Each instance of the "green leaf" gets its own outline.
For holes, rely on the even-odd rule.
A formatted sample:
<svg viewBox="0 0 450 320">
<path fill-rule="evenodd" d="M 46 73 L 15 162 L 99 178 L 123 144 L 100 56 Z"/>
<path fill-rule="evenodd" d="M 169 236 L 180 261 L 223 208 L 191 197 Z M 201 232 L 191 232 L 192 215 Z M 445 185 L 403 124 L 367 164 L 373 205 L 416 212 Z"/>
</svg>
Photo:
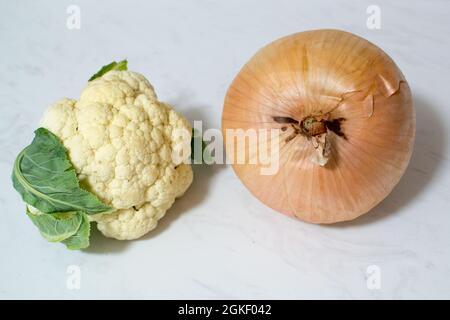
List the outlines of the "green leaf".
<svg viewBox="0 0 450 320">
<path fill-rule="evenodd" d="M 78 230 L 82 224 L 83 219 L 82 218 L 83 216 L 77 212 L 57 213 L 53 214 L 37 213 L 32 213 L 27 206 L 27 210 L 26 212 L 28 216 L 39 230 L 42 236 L 47 240 L 51 242 L 59 242 L 69 238 L 76 234 Z"/>
<path fill-rule="evenodd" d="M 88 217 L 85 213 L 81 212 L 79 214 L 81 217 L 81 224 L 79 228 L 76 232 L 77 233 L 61 242 L 64 243 L 68 249 L 73 250 L 78 250 L 83 249 L 89 247 L 90 227 L 90 222 Z"/>
<path fill-rule="evenodd" d="M 44 128 L 40 128 L 35 131 L 35 137 L 32 143 L 21 152 L 17 157 L 15 161 L 12 177 L 14 187 L 21 195 L 24 201 L 35 208 L 44 213 L 56 213 L 74 211 L 81 211 L 92 214 L 111 211 L 113 209 L 101 202 L 96 196 L 80 187 L 75 170 L 68 158 L 66 150 L 56 135 Z"/>
<path fill-rule="evenodd" d="M 96 73 L 87 81 L 91 81 L 97 78 L 102 76 L 108 72 L 113 70 L 126 71 L 127 69 L 127 60 L 123 60 L 118 62 L 114 61 L 111 63 L 107 65 L 105 65 Z"/>
<path fill-rule="evenodd" d="M 39 230 L 42 236 L 47 240 L 51 242 L 61 242 L 65 244 L 68 249 L 75 250 L 83 249 L 89 247 L 90 223 L 88 216 L 83 212 L 78 211 L 76 212 L 69 212 L 48 214 L 33 210 L 33 213 L 27 206 L 27 214 L 32 221 Z"/>
</svg>

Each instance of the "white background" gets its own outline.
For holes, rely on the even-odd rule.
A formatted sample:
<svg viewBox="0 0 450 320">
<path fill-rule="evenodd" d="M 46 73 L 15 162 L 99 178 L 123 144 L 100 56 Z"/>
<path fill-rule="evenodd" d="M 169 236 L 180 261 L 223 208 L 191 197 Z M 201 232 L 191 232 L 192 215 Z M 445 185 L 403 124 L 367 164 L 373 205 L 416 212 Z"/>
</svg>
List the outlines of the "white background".
<svg viewBox="0 0 450 320">
<path fill-rule="evenodd" d="M 448 142 L 450 117 L 450 42 L 450 1 L 301 1 L 297 0 L 157 1 L 0 1 L 0 298 L 404 298 L 450 298 L 450 154 Z M 128 58 L 130 69 L 144 73 L 154 85 L 161 100 L 171 103 L 191 120 L 203 120 L 206 127 L 219 128 L 224 95 L 235 74 L 257 49 L 281 36 L 300 31 L 320 28 L 338 28 L 353 32 L 379 45 L 397 62 L 412 87 L 417 115 L 417 136 L 414 154 L 405 176 L 390 196 L 370 213 L 353 222 L 330 226 L 310 225 L 281 215 L 263 206 L 241 184 L 229 166 L 195 167 L 195 182 L 184 197 L 176 202 L 155 231 L 138 241 L 124 242 L 107 239 L 95 231 L 90 249 L 82 252 L 67 251 L 63 245 L 47 243 L 25 215 L 23 202 L 11 186 L 10 175 L 13 161 L 17 153 L 30 142 L 41 115 L 47 106 L 63 96 L 77 98 L 90 75 L 104 64 L 117 59 Z M 381 7 L 381 30 L 371 30 L 366 27 L 367 7 L 375 3 Z M 72 3 L 81 8 L 81 30 L 66 29 L 67 8 Z M 81 290 L 69 290 L 66 286 L 68 265 L 81 267 Z M 382 288 L 372 291 L 367 285 L 367 268 L 372 265 L 379 266 Z"/>
</svg>

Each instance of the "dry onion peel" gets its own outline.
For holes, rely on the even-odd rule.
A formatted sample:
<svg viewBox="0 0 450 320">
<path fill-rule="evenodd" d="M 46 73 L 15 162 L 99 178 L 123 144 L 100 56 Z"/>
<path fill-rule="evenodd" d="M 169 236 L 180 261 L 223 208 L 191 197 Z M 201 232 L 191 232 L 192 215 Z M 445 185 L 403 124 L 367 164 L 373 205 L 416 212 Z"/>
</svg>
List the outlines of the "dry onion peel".
<svg viewBox="0 0 450 320">
<path fill-rule="evenodd" d="M 222 118 L 222 126 L 228 153 L 245 152 L 250 158 L 256 156 L 259 148 L 268 146 L 244 144 L 244 150 L 236 150 L 236 146 L 227 141 L 226 129 L 279 129 L 279 169 L 275 175 L 260 175 L 261 165 L 248 162 L 233 165 L 235 172 L 248 189 L 260 200 L 273 209 L 311 223 L 331 223 L 353 219 L 369 211 L 390 193 L 405 171 L 412 152 L 415 132 L 415 118 L 410 89 L 402 73 L 389 56 L 372 43 L 355 35 L 340 30 L 316 30 L 299 33 L 282 38 L 261 49 L 242 69 L 232 83 L 226 96 Z"/>
</svg>

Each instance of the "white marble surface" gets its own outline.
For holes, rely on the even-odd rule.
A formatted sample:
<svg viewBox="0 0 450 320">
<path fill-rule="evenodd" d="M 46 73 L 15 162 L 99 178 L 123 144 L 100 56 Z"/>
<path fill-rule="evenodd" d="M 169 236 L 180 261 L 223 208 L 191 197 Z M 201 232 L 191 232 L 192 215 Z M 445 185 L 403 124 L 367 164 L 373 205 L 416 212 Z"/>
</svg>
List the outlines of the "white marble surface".
<svg viewBox="0 0 450 320">
<path fill-rule="evenodd" d="M 450 152 L 449 148 L 450 98 L 450 41 L 450 1 L 273 1 L 207 0 L 171 1 L 12 1 L 0 0 L 0 7 L 0 278 L 0 298 L 346 298 L 450 298 Z M 327 227 L 306 224 L 286 217 L 265 207 L 250 195 L 236 177 L 229 166 L 195 167 L 195 182 L 186 195 L 175 204 L 157 230 L 141 240 L 132 242 L 110 241 L 95 232 L 91 248 L 83 252 L 70 252 L 61 245 L 45 242 L 25 215 L 22 202 L 10 184 L 10 173 L 15 155 L 31 140 L 43 110 L 61 96 L 77 97 L 88 76 L 106 62 L 127 57 L 130 68 L 145 74 L 155 86 L 160 98 L 174 105 L 191 119 L 203 119 L 208 127 L 219 127 L 223 99 L 227 86 L 245 61 L 261 46 L 283 35 L 314 28 L 340 28 L 359 34 L 384 48 L 396 61 L 406 76 L 413 91 L 417 113 L 417 141 L 412 161 L 404 177 L 391 195 L 369 214 L 353 222 Z M 66 29 L 66 9 L 72 3 L 81 8 L 81 30 Z M 381 7 L 381 30 L 368 30 L 366 8 L 373 3 Z M 81 290 L 69 290 L 66 286 L 68 265 L 78 265 L 81 269 Z M 377 264 L 381 273 L 381 288 L 373 290 L 366 285 L 367 268 Z"/>
</svg>

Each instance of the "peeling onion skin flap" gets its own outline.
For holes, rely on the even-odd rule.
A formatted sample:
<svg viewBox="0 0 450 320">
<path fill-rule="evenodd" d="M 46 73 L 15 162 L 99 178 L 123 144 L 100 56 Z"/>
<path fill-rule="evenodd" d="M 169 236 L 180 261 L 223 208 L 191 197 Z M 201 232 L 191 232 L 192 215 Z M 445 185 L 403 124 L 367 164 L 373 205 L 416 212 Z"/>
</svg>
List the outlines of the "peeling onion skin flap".
<svg viewBox="0 0 450 320">
<path fill-rule="evenodd" d="M 316 30 L 294 34 L 280 39 L 261 49 L 242 69 L 231 84 L 226 95 L 222 117 L 222 127 L 228 154 L 237 154 L 236 144 L 227 143 L 226 129 L 279 129 L 280 168 L 274 175 L 261 175 L 261 169 L 268 164 L 253 164 L 248 160 L 243 164 L 233 164 L 234 171 L 252 194 L 273 209 L 311 223 L 333 223 L 353 219 L 369 211 L 390 193 L 405 171 L 412 153 L 415 133 L 415 118 L 410 89 L 403 75 L 391 58 L 379 48 L 366 40 L 350 33 L 337 30 Z M 326 141 L 329 153 L 323 167 L 310 160 L 316 151 L 312 138 L 299 133 L 299 123 L 311 116 L 334 125 L 327 126 Z M 251 158 L 257 156 L 262 146 L 260 142 L 250 147 L 246 142 L 243 152 Z M 230 153 L 230 145 L 235 149 Z"/>
<path fill-rule="evenodd" d="M 42 212 L 47 213 L 53 213 L 73 211 L 81 211 L 92 214 L 111 211 L 112 208 L 104 204 L 93 194 L 81 188 L 75 171 L 68 157 L 65 148 L 56 136 L 48 130 L 44 128 L 40 128 L 35 131 L 35 137 L 32 143 L 21 152 L 17 157 L 14 166 L 12 178 L 14 187 L 21 195 L 25 202 Z"/>
</svg>

